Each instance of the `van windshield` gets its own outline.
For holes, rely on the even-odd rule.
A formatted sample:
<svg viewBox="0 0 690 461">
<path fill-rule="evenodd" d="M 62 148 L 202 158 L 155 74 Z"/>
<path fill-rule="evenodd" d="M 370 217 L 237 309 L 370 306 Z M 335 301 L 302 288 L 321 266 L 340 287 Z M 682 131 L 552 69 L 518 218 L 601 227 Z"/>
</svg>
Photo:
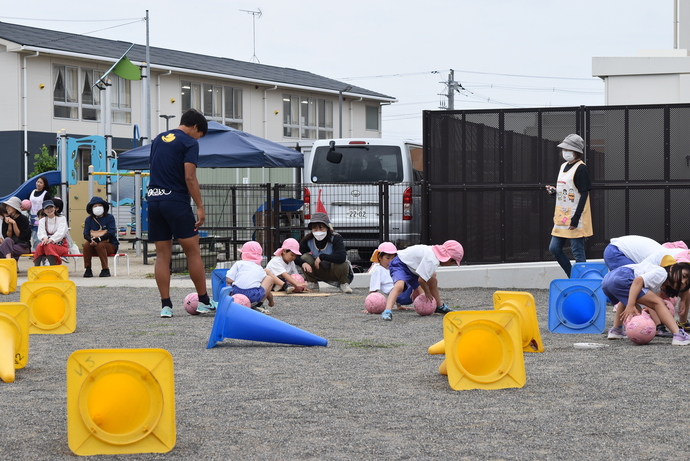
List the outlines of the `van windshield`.
<svg viewBox="0 0 690 461">
<path fill-rule="evenodd" d="M 328 161 L 326 157 L 330 147 L 326 146 L 319 147 L 314 151 L 311 173 L 311 182 L 316 183 L 350 183 L 377 182 L 383 180 L 400 183 L 403 179 L 403 166 L 401 150 L 396 146 L 370 145 L 349 145 L 347 146 L 336 146 L 335 151 L 342 154 L 342 161 L 336 164 Z"/>
</svg>

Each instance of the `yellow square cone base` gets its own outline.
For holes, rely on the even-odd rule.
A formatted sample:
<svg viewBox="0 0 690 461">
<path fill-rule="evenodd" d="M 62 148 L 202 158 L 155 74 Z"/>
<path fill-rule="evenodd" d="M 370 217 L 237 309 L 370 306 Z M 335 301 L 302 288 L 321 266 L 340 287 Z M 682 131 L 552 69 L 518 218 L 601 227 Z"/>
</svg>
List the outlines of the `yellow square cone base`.
<svg viewBox="0 0 690 461">
<path fill-rule="evenodd" d="M 25 304 L 19 303 L 0 303 L 0 380 L 7 383 L 14 382 L 15 376 L 15 369 L 19 369 L 25 367 L 28 361 L 29 343 L 29 309 Z"/>
<path fill-rule="evenodd" d="M 69 280 L 69 271 L 66 265 L 62 264 L 61 265 L 49 266 L 34 266 L 29 268 L 27 274 L 27 281 L 46 281 Z"/>
<path fill-rule="evenodd" d="M 518 314 L 511 311 L 460 311 L 446 314 L 444 318 L 444 341 L 446 348 L 446 365 L 449 384 L 453 390 L 519 388 L 524 386 L 526 378 L 521 340 L 521 327 Z"/>
<path fill-rule="evenodd" d="M 77 290 L 74 281 L 28 281 L 21 284 L 20 295 L 20 301 L 29 307 L 31 325 L 29 329 L 29 334 L 69 334 L 74 332 L 76 328 L 76 306 Z"/>
<path fill-rule="evenodd" d="M 81 456 L 104 454 L 162 453 L 170 451 L 176 443 L 176 431 L 174 389 L 174 375 L 172 355 L 161 349 L 103 349 L 75 351 L 67 360 L 67 393 L 68 445 L 74 453 Z"/>
<path fill-rule="evenodd" d="M 3 255 L 0 259 L 0 293 L 6 295 L 15 292 L 17 287 L 17 262 L 12 258 L 5 258 Z"/>
</svg>

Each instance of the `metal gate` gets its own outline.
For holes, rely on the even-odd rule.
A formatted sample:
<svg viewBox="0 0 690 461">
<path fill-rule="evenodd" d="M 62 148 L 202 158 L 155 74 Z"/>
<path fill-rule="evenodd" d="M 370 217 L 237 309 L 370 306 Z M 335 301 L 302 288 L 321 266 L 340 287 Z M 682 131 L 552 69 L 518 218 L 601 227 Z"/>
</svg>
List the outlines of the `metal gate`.
<svg viewBox="0 0 690 461">
<path fill-rule="evenodd" d="M 585 161 L 589 169 L 593 187 L 590 196 L 595 234 L 586 241 L 587 258 L 600 258 L 610 238 L 630 234 L 644 235 L 661 242 L 690 239 L 688 205 L 690 197 L 690 104 L 617 106 L 479 111 L 424 111 L 424 133 L 425 185 L 422 198 L 425 220 L 422 231 L 422 242 L 437 243 L 451 238 L 460 241 L 465 248 L 465 261 L 469 263 L 498 263 L 554 260 L 548 249 L 555 200 L 545 192 L 544 186 L 555 182 L 562 159 L 557 145 L 570 133 L 579 133 L 585 140 Z"/>
</svg>

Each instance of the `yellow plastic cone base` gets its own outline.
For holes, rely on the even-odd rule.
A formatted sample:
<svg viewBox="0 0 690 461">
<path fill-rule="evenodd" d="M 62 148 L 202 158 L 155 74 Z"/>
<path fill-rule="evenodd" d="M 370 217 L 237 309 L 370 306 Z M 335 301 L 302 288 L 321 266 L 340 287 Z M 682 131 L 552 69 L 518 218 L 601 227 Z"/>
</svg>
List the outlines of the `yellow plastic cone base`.
<svg viewBox="0 0 690 461">
<path fill-rule="evenodd" d="M 25 304 L 17 303 L 0 303 L 0 380 L 8 383 L 14 382 L 15 376 L 15 369 L 24 368 L 28 360 L 29 342 L 29 312 L 28 308 Z"/>
<path fill-rule="evenodd" d="M 431 355 L 436 355 L 445 354 L 445 344 L 444 340 L 441 340 L 428 348 L 428 353 Z"/>
<path fill-rule="evenodd" d="M 20 301 L 24 303 L 29 307 L 31 324 L 29 330 L 29 334 L 68 334 L 74 332 L 76 328 L 76 287 L 73 281 L 34 281 L 21 284 Z"/>
<path fill-rule="evenodd" d="M 29 282 L 34 281 L 50 281 L 69 280 L 69 272 L 66 265 L 59 265 L 55 266 L 35 266 L 28 269 L 27 277 Z"/>
<path fill-rule="evenodd" d="M 535 300 L 531 293 L 524 292 L 496 291 L 493 296 L 494 310 L 509 310 L 518 314 L 522 329 L 522 348 L 524 352 L 543 352 L 544 348 L 539 329 Z"/>
<path fill-rule="evenodd" d="M 17 264 L 15 260 L 11 258 L 8 259 L 4 257 L 0 257 L 0 293 L 7 295 L 8 294 L 16 291 L 17 285 Z"/>
<path fill-rule="evenodd" d="M 69 447 L 75 454 L 83 456 L 103 454 L 160 453 L 171 451 L 176 441 L 176 431 L 174 393 L 174 374 L 172 357 L 167 351 L 159 349 L 106 349 L 102 350 L 82 350 L 74 352 L 69 358 L 67 364 L 67 392 L 68 438 Z"/>
<path fill-rule="evenodd" d="M 526 380 L 521 340 L 521 328 L 518 315 L 511 311 L 460 311 L 447 314 L 444 318 L 444 339 L 446 346 L 446 364 L 450 386 L 455 390 L 482 389 L 496 389 L 522 387 Z"/>
</svg>

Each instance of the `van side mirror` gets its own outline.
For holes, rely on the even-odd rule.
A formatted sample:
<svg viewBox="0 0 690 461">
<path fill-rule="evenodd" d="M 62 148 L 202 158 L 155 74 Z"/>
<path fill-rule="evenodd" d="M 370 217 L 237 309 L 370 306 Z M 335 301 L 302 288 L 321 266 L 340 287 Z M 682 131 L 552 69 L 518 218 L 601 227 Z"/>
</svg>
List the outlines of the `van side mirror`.
<svg viewBox="0 0 690 461">
<path fill-rule="evenodd" d="M 337 164 L 341 163 L 342 159 L 342 153 L 338 152 L 335 151 L 335 141 L 330 141 L 330 148 L 326 156 L 326 160 L 331 163 Z"/>
</svg>

